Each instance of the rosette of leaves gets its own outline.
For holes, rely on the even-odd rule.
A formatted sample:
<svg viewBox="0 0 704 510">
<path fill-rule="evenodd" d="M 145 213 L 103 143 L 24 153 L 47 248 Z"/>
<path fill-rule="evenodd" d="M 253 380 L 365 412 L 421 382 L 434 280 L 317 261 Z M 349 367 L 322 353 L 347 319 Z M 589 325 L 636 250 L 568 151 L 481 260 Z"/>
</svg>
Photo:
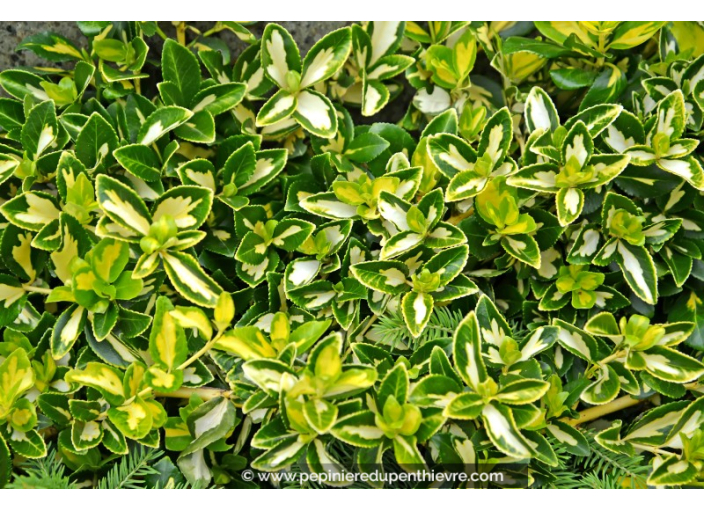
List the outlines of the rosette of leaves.
<svg viewBox="0 0 704 510">
<path fill-rule="evenodd" d="M 0 455 L 8 459 L 10 455 L 9 447 L 17 454 L 30 458 L 40 458 L 46 455 L 46 445 L 41 435 L 35 430 L 38 418 L 35 404 L 27 398 L 27 394 L 35 385 L 35 374 L 27 353 L 23 348 L 17 348 L 7 355 L 0 366 L 0 425 L 2 429 L 0 437 Z"/>
<path fill-rule="evenodd" d="M 628 155 L 612 154 L 594 154 L 594 143 L 586 126 L 582 121 L 577 121 L 567 133 L 561 126 L 552 133 L 556 151 L 541 150 L 541 154 L 550 161 L 526 166 L 507 178 L 510 185 L 542 192 L 555 193 L 557 215 L 561 225 L 566 226 L 575 221 L 580 215 L 583 209 L 585 199 L 584 190 L 598 188 L 607 184 L 621 173 L 626 167 L 631 159 Z"/>
<path fill-rule="evenodd" d="M 177 186 L 160 196 L 150 212 L 145 203 L 133 189 L 114 178 L 101 174 L 97 179 L 97 196 L 101 209 L 105 214 L 97 227 L 104 236 L 124 240 L 140 248 L 141 254 L 135 265 L 133 276 L 144 278 L 158 269 L 161 262 L 173 286 L 191 302 L 213 308 L 221 291 L 217 283 L 206 274 L 193 256 L 183 252 L 201 241 L 205 236 L 204 232 L 197 230 L 206 220 L 210 212 L 213 198 L 212 190 L 198 186 Z"/>
<path fill-rule="evenodd" d="M 392 261 L 386 260 L 363 262 L 351 266 L 351 273 L 364 285 L 375 292 L 399 297 L 405 324 L 414 337 L 418 337 L 426 326 L 433 310 L 435 302 L 446 302 L 476 293 L 479 289 L 471 280 L 460 274 L 466 264 L 468 249 L 466 245 L 462 245 L 445 249 L 434 255 L 425 262 L 418 266 L 418 256 Z"/>
<path fill-rule="evenodd" d="M 107 416 L 116 431 L 116 440 L 124 442 L 125 438 L 137 440 L 148 446 L 153 446 L 159 440 L 159 430 L 165 423 L 167 415 L 162 405 L 155 399 L 151 388 L 146 381 L 145 376 L 147 372 L 146 366 L 138 362 L 131 364 L 125 371 L 98 361 L 89 361 L 84 367 L 74 369 L 67 374 L 67 381 L 94 389 L 109 405 Z M 96 433 L 99 437 L 103 429 L 96 423 L 91 426 L 101 431 Z M 81 451 L 74 446 L 73 450 Z"/>
<path fill-rule="evenodd" d="M 660 381 L 677 384 L 686 383 L 701 377 L 704 366 L 697 360 L 673 349 L 691 335 L 693 324 L 685 322 L 661 324 L 651 324 L 648 318 L 640 315 L 624 316 L 618 322 L 610 312 L 603 312 L 590 318 L 585 325 L 585 331 L 593 335 L 607 338 L 615 344 L 614 352 L 608 357 L 632 371 L 644 371 L 651 376 L 643 381 L 652 387 L 657 387 Z"/>
<path fill-rule="evenodd" d="M 280 220 L 269 218 L 266 209 L 261 206 L 248 206 L 240 211 L 236 219 L 237 233 L 242 239 L 235 255 L 238 274 L 243 281 L 253 287 L 262 282 L 266 277 L 266 273 L 275 270 L 280 260 L 277 248 L 288 252 L 296 250 L 308 239 L 315 229 L 315 225 L 307 221 L 295 218 L 284 218 Z"/>
<path fill-rule="evenodd" d="M 659 103 L 654 117 L 650 117 L 642 128 L 646 133 L 644 143 L 637 143 L 627 148 L 625 153 L 631 156 L 632 165 L 645 166 L 655 164 L 660 168 L 677 176 L 686 181 L 700 191 L 704 186 L 704 171 L 699 161 L 694 157 L 689 155 L 699 146 L 699 141 L 682 137 L 685 129 L 687 116 L 684 99 L 682 92 L 678 89 L 664 97 Z"/>
<path fill-rule="evenodd" d="M 421 183 L 422 171 L 421 167 L 410 167 L 401 163 L 405 167 L 396 170 L 388 171 L 383 175 L 375 177 L 363 171 L 349 173 L 347 180 L 337 179 L 331 183 L 331 191 L 312 194 L 300 201 L 300 207 L 306 211 L 326 218 L 339 219 L 360 219 L 369 225 L 375 231 L 383 235 L 388 233 L 388 225 L 384 225 L 380 220 L 382 203 L 382 192 L 386 192 L 407 201 L 415 196 Z"/>
<path fill-rule="evenodd" d="M 663 99 L 671 93 L 680 90 L 684 97 L 687 129 L 696 132 L 700 130 L 704 119 L 704 115 L 702 111 L 702 93 L 704 89 L 700 72 L 704 64 L 704 60 L 700 57 L 690 62 L 686 60 L 678 60 L 671 62 L 656 63 L 649 67 L 648 71 L 652 77 L 642 81 L 644 92 L 636 106 L 641 114 L 650 114 Z"/>
<path fill-rule="evenodd" d="M 438 168 L 450 180 L 446 189 L 446 201 L 461 201 L 475 196 L 482 192 L 494 178 L 511 174 L 516 170 L 516 165 L 511 158 L 507 158 L 513 137 L 512 121 L 508 109 L 504 108 L 493 115 L 486 123 L 481 133 L 478 147 L 476 151 L 462 139 L 448 134 L 440 134 L 432 136 L 428 144 L 428 150 Z"/>
<path fill-rule="evenodd" d="M 336 111 L 329 99 L 324 95 L 314 90 L 314 86 L 333 76 L 344 64 L 351 50 L 352 44 L 351 30 L 347 27 L 339 29 L 325 36 L 311 48 L 302 63 L 297 45 L 287 30 L 277 24 L 268 24 L 262 37 L 261 56 L 261 64 L 266 75 L 279 89 L 259 110 L 256 121 L 258 126 L 270 126 L 292 118 L 307 131 L 323 138 L 332 138 L 337 131 L 338 123 Z"/>
<path fill-rule="evenodd" d="M 400 83 L 393 79 L 415 62 L 413 57 L 397 53 L 404 37 L 406 21 L 368 21 L 365 25 L 352 25 L 352 54 L 343 68 L 341 75 L 336 78 L 334 88 L 341 88 L 339 95 L 342 102 L 359 107 L 363 116 L 372 116 L 382 110 L 388 102 L 400 94 L 402 90 Z"/>
<path fill-rule="evenodd" d="M 648 479 L 648 483 L 657 486 L 688 485 L 697 485 L 701 479 L 701 423 L 700 414 L 704 401 L 700 398 L 690 403 L 686 401 L 673 402 L 653 408 L 624 432 L 622 420 L 617 420 L 611 427 L 598 434 L 595 438 L 603 447 L 615 452 L 633 454 L 637 449 L 654 452 L 654 468 Z"/>
<path fill-rule="evenodd" d="M 486 185 L 482 193 L 476 197 L 474 205 L 475 215 L 461 223 L 462 230 L 467 236 L 472 254 L 480 258 L 489 258 L 497 252 L 496 245 L 500 245 L 509 256 L 531 267 L 539 268 L 541 264 L 541 253 L 539 244 L 535 237 L 538 228 L 535 220 L 530 213 L 521 213 L 519 205 L 520 199 L 515 189 L 507 185 L 505 178 L 496 178 Z"/>
<path fill-rule="evenodd" d="M 326 450 L 334 424 L 345 415 L 361 411 L 361 401 L 351 397 L 366 390 L 377 380 L 377 374 L 375 368 L 359 365 L 343 365 L 342 351 L 342 336 L 338 333 L 334 333 L 319 341 L 310 352 L 306 365 L 298 368 L 295 363 L 295 343 L 288 344 L 294 349 L 288 349 L 294 358 L 287 356 L 281 360 L 265 359 L 249 359 L 242 367 L 247 378 L 252 381 L 271 399 L 282 404 L 279 411 L 253 438 L 252 444 L 267 451 L 253 461 L 253 467 L 267 471 L 275 470 L 291 465 L 304 455 L 310 469 L 319 472 L 331 466 L 335 471 L 344 469 Z"/>
<path fill-rule="evenodd" d="M 91 455 L 100 443 L 114 453 L 126 454 L 128 450 L 126 438 L 136 440 L 153 448 L 159 441 L 159 429 L 167 425 L 167 415 L 162 405 L 155 399 L 156 392 L 171 393 L 184 386 L 197 387 L 212 380 L 212 375 L 198 359 L 221 335 L 232 319 L 234 312 L 231 298 L 226 294 L 220 297 L 215 312 L 215 324 L 219 331 L 214 339 L 211 322 L 200 309 L 189 307 L 174 307 L 166 297 L 157 299 L 155 316 L 150 335 L 148 365 L 140 361 L 133 362 L 123 371 L 111 365 L 88 360 L 83 367 L 71 370 L 66 376 L 66 381 L 90 388 L 87 400 L 68 400 L 68 407 L 72 416 L 71 429 L 66 431 L 71 440 L 61 444 L 68 451 L 80 456 Z M 194 440 L 182 457 L 194 454 L 193 463 L 202 462 L 202 453 L 194 455 L 217 439 L 212 439 L 213 435 L 223 434 L 222 427 L 229 433 L 234 426 L 234 408 L 230 401 L 221 398 L 212 400 L 195 414 L 204 425 L 190 425 Z M 196 329 L 207 342 L 207 347 L 188 359 L 188 346 L 184 327 Z M 190 479 L 198 479 L 188 469 L 184 469 Z M 217 407 L 220 402 L 222 409 Z"/>
<path fill-rule="evenodd" d="M 580 110 L 561 124 L 558 112 L 551 98 L 542 88 L 534 86 L 523 100 L 525 130 L 528 134 L 526 145 L 522 155 L 522 164 L 527 166 L 532 164 L 559 161 L 561 148 L 565 136 L 578 122 L 582 122 L 586 127 L 592 140 L 597 139 L 598 135 L 605 133 L 603 138 L 607 146 L 619 153 L 623 152 L 634 135 L 629 128 L 619 130 L 613 128 L 614 123 L 629 125 L 630 114 L 619 104 L 597 104 Z"/>
<path fill-rule="evenodd" d="M 51 353 L 56 360 L 64 357 L 70 350 L 86 324 L 89 323 L 94 337 L 99 342 L 105 340 L 118 323 L 120 312 L 118 301 L 128 301 L 134 299 L 143 291 L 143 280 L 135 277 L 132 271 L 124 271 L 129 261 L 129 244 L 114 239 L 106 238 L 100 241 L 83 256 L 75 256 L 70 263 L 70 280 L 67 285 L 54 287 L 47 298 L 48 303 L 65 301 L 73 304 L 66 309 L 58 319 L 53 331 L 51 342 Z"/>
<path fill-rule="evenodd" d="M 380 208 L 382 215 L 387 222 L 391 224 L 391 235 L 386 240 L 380 253 L 380 259 L 385 260 L 395 258 L 421 244 L 428 248 L 437 249 L 449 248 L 465 243 L 466 239 L 459 228 L 442 220 L 445 208 L 441 189 L 436 189 L 426 195 L 415 204 L 411 204 L 387 192 L 382 192 Z"/>
<path fill-rule="evenodd" d="M 567 261 L 572 264 L 581 264 L 590 263 L 605 266 L 614 261 L 622 269 L 625 280 L 635 295 L 647 303 L 654 304 L 658 298 L 657 277 L 652 257 L 647 246 L 658 245 L 671 238 L 681 226 L 681 220 L 673 218 L 647 224 L 642 212 L 632 201 L 625 197 L 609 191 L 604 198 L 600 228 L 595 224 L 587 224 L 580 229 L 576 239 L 567 257 Z"/>
<path fill-rule="evenodd" d="M 392 449 L 397 463 L 404 469 L 410 472 L 426 467 L 426 463 L 418 447 L 419 443 L 424 443 L 443 426 L 445 419 L 439 409 L 422 408 L 412 402 L 411 384 L 406 366 L 402 364 L 398 364 L 386 373 L 375 392 L 374 398 L 370 403 L 370 409 L 348 415 L 339 420 L 332 429 L 333 435 L 340 440 L 359 447 L 357 458 L 358 464 L 363 471 L 372 471 L 380 468 L 382 456 L 386 450 Z"/>
<path fill-rule="evenodd" d="M 538 307 L 542 311 L 552 311 L 559 310 L 569 304 L 576 310 L 588 310 L 595 307 L 613 309 L 621 308 L 627 305 L 629 301 L 622 294 L 612 287 L 603 284 L 607 275 L 602 273 L 589 271 L 589 267 L 584 265 L 566 265 L 560 267 L 555 281 L 543 294 Z"/>
<path fill-rule="evenodd" d="M 514 369 L 495 378 L 485 363 L 483 350 L 487 334 L 494 341 L 518 344 L 508 336 L 501 338 L 496 336 L 496 332 L 510 331 L 507 326 L 500 326 L 496 320 L 505 321 L 491 304 L 484 308 L 484 325 L 480 325 L 476 312 L 470 312 L 461 322 L 454 334 L 452 348 L 453 364 L 439 347 L 434 349 L 433 356 L 437 360 L 430 374 L 419 381 L 410 396 L 410 401 L 420 406 L 443 409 L 442 415 L 454 421 L 482 419 L 489 439 L 499 451 L 516 459 L 533 457 L 551 466 L 556 462 L 555 454 L 547 441 L 539 434 L 531 430 L 522 430 L 538 419 L 541 413 L 532 403 L 540 399 L 549 389 L 549 384 L 530 375 L 536 375 L 537 361 L 530 359 L 537 353 L 550 347 L 555 340 L 555 330 L 537 330 L 521 350 L 514 350 L 513 362 L 521 359 Z"/>
<path fill-rule="evenodd" d="M 414 54 L 417 61 L 406 70 L 406 77 L 414 88 L 418 90 L 411 105 L 422 115 L 435 116 L 453 105 L 463 103 L 469 96 L 467 90 L 470 84 L 469 75 L 476 59 L 477 49 L 475 37 L 467 27 L 468 22 L 435 21 L 427 23 L 427 27 L 415 22 L 408 22 L 406 26 L 406 36 L 418 46 Z M 414 114 L 409 110 L 407 118 Z"/>
</svg>

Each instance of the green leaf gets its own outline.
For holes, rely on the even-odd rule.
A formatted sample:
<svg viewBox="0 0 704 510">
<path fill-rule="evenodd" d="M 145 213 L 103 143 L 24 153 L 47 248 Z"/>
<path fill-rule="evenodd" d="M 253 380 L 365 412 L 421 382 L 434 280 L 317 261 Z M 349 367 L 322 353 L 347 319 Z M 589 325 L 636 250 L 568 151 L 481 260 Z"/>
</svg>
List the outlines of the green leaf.
<svg viewBox="0 0 704 510">
<path fill-rule="evenodd" d="M 550 76 L 557 87 L 563 90 L 577 90 L 582 88 L 589 87 L 593 84 L 597 77 L 597 73 L 588 69 L 572 68 L 563 68 L 559 69 L 550 70 Z"/>
<path fill-rule="evenodd" d="M 52 333 L 51 342 L 51 352 L 54 359 L 60 359 L 69 353 L 78 337 L 82 333 L 88 311 L 80 305 L 72 305 L 63 312 L 57 321 Z"/>
<path fill-rule="evenodd" d="M 145 145 L 150 145 L 158 140 L 165 134 L 181 125 L 190 119 L 194 114 L 184 108 L 173 106 L 165 106 L 154 111 L 142 124 L 137 137 L 137 143 Z"/>
<path fill-rule="evenodd" d="M 215 141 L 215 122 L 212 115 L 207 110 L 203 110 L 196 113 L 185 122 L 177 127 L 173 133 L 178 137 L 189 142 L 209 144 Z"/>
<path fill-rule="evenodd" d="M 410 472 L 415 472 L 420 468 L 425 467 L 425 462 L 417 446 L 417 440 L 415 436 L 404 436 L 400 435 L 393 438 L 394 452 L 397 461 L 401 467 Z"/>
<path fill-rule="evenodd" d="M 558 326 L 559 330 L 557 340 L 561 346 L 576 356 L 589 361 L 594 361 L 598 359 L 598 345 L 595 339 L 580 329 L 571 324 L 559 319 L 553 319 L 553 325 Z"/>
<path fill-rule="evenodd" d="M 544 90 L 539 87 L 533 87 L 530 92 L 526 100 L 524 113 L 526 125 L 530 132 L 541 130 L 548 130 L 552 131 L 560 125 L 558 113 L 550 97 Z"/>
<path fill-rule="evenodd" d="M 8 356 L 4 360 L 0 366 L 0 387 L 2 390 L 0 393 L 0 418 L 6 418 L 10 412 L 13 405 L 22 395 L 34 386 L 35 379 L 35 375 L 26 352 L 22 349 L 16 349 Z"/>
<path fill-rule="evenodd" d="M 635 370 L 645 370 L 652 375 L 669 382 L 680 383 L 684 383 L 692 381 L 700 377 L 704 374 L 704 365 L 697 360 L 675 350 L 659 346 L 653 346 L 645 352 L 630 351 L 626 363 L 626 367 Z"/>
<path fill-rule="evenodd" d="M 160 162 L 157 156 L 151 148 L 140 144 L 134 144 L 121 147 L 113 151 L 113 154 L 118 163 L 135 176 L 143 180 L 150 182 L 159 180 L 161 176 L 161 167 Z"/>
<path fill-rule="evenodd" d="M 76 156 L 88 169 L 109 167 L 113 160 L 112 154 L 113 150 L 117 148 L 119 143 L 117 135 L 111 125 L 98 113 L 93 113 L 81 130 L 76 141 Z"/>
<path fill-rule="evenodd" d="M 246 174 L 238 172 L 234 182 L 238 186 L 240 194 L 247 196 L 257 191 L 275 178 L 283 169 L 287 162 L 288 152 L 284 149 L 271 149 L 267 150 L 258 151 L 256 155 L 256 164 L 252 174 Z M 243 183 L 239 178 L 241 174 Z M 243 175 L 247 175 L 246 179 Z"/>
<path fill-rule="evenodd" d="M 295 463 L 301 457 L 305 454 L 307 445 L 300 437 L 293 437 L 284 440 L 274 447 L 252 461 L 252 467 L 261 471 L 276 471 L 287 467 Z"/>
<path fill-rule="evenodd" d="M 106 175 L 99 175 L 96 180 L 96 196 L 101 208 L 110 219 L 128 230 L 145 236 L 149 234 L 152 218 L 146 206 L 140 197 L 129 187 L 117 180 Z"/>
<path fill-rule="evenodd" d="M 669 311 L 668 321 L 688 321 L 694 324 L 694 329 L 692 334 L 686 341 L 687 344 L 698 350 L 704 350 L 704 304 L 701 298 L 693 291 L 687 291 L 678 299 Z"/>
<path fill-rule="evenodd" d="M 372 448 L 378 446 L 384 439 L 384 432 L 376 425 L 374 412 L 369 411 L 362 411 L 345 416 L 338 420 L 331 430 L 331 434 L 336 438 L 350 445 L 365 448 Z"/>
<path fill-rule="evenodd" d="M 532 379 L 520 379 L 520 380 L 510 383 L 502 387 L 495 397 L 497 401 L 505 404 L 520 405 L 531 403 L 539 399 L 546 393 L 550 386 L 548 382 Z"/>
<path fill-rule="evenodd" d="M 184 253 L 170 252 L 163 255 L 164 268 L 174 288 L 184 297 L 188 300 L 198 305 L 209 308 L 215 308 L 218 298 L 222 291 L 219 285 L 210 277 L 205 273 L 197 261 L 191 256 Z"/>
<path fill-rule="evenodd" d="M 408 401 L 420 407 L 436 407 L 445 408 L 456 395 L 460 394 L 462 390 L 460 386 L 454 378 L 435 374 L 424 377 L 415 384 L 409 396 Z"/>
<path fill-rule="evenodd" d="M 331 77 L 340 69 L 347 59 L 352 46 L 351 28 L 345 27 L 334 31 L 328 34 L 315 43 L 306 55 L 303 61 L 302 67 L 300 88 L 305 88 L 310 87 Z"/>
<path fill-rule="evenodd" d="M 164 44 L 161 63 L 162 73 L 164 80 L 175 85 L 186 103 L 190 101 L 196 96 L 200 88 L 201 78 L 200 66 L 197 59 L 193 53 L 188 49 L 172 39 L 167 39 Z M 186 104 L 182 104 L 178 106 L 189 106 Z"/>
<path fill-rule="evenodd" d="M 598 75 L 582 101 L 579 109 L 582 110 L 603 103 L 609 103 L 616 102 L 623 92 L 626 87 L 627 82 L 625 74 L 621 69 L 608 63 L 605 68 Z"/>
<path fill-rule="evenodd" d="M 112 367 L 102 363 L 92 362 L 88 362 L 83 369 L 74 369 L 68 372 L 66 379 L 67 382 L 73 382 L 96 389 L 101 392 L 108 402 L 114 405 L 120 405 L 125 400 L 125 393 L 122 381 L 123 375 L 120 371 Z"/>
<path fill-rule="evenodd" d="M 553 422 L 547 426 L 548 433 L 564 447 L 571 454 L 579 456 L 588 456 L 590 453 L 589 443 L 582 433 L 575 428 L 559 420 Z"/>
<path fill-rule="evenodd" d="M 228 331 L 215 343 L 214 347 L 231 353 L 241 358 L 246 361 L 257 359 L 273 359 L 277 357 L 277 353 L 258 328 L 254 326 L 243 326 L 234 328 Z"/>
<path fill-rule="evenodd" d="M 685 485 L 696 478 L 699 471 L 695 465 L 675 455 L 672 455 L 663 460 L 653 471 L 648 478 L 648 483 L 655 485 Z"/>
<path fill-rule="evenodd" d="M 483 361 L 481 348 L 480 327 L 475 312 L 470 312 L 460 323 L 455 331 L 453 338 L 453 352 L 454 364 L 465 383 L 475 390 L 488 378 L 486 368 Z"/>
<path fill-rule="evenodd" d="M 644 43 L 656 34 L 664 24 L 664 22 L 654 21 L 627 21 L 619 24 L 611 36 L 611 40 L 609 44 L 609 48 L 619 50 L 628 49 Z"/>
<path fill-rule="evenodd" d="M 360 163 L 367 163 L 375 158 L 390 146 L 389 142 L 380 136 L 373 133 L 364 133 L 352 139 L 345 153 L 346 157 L 355 162 Z"/>
<path fill-rule="evenodd" d="M 41 192 L 28 192 L 20 195 L 4 203 L 0 208 L 0 212 L 13 224 L 28 230 L 35 231 L 40 231 L 48 224 L 58 219 L 60 214 L 57 200 L 51 195 Z"/>
<path fill-rule="evenodd" d="M 174 221 L 178 229 L 183 230 L 197 229 L 206 221 L 211 210 L 213 198 L 212 190 L 198 186 L 175 186 L 161 195 L 155 203 L 152 210 L 153 221 L 158 222 L 161 218 L 168 217 Z"/>
<path fill-rule="evenodd" d="M 406 402 L 408 398 L 409 386 L 409 380 L 408 373 L 404 365 L 398 365 L 388 372 L 382 381 L 377 392 L 377 405 L 379 409 L 383 409 L 387 399 L 393 396 L 397 402 L 402 404 Z"/>
<path fill-rule="evenodd" d="M 491 403 L 484 406 L 481 413 L 488 435 L 494 445 L 502 452 L 512 457 L 519 458 L 530 458 L 533 454 L 532 448 L 527 439 L 521 434 L 516 426 L 511 409 L 504 405 L 497 403 Z"/>
<path fill-rule="evenodd" d="M 621 388 L 621 384 L 619 379 L 619 375 L 613 367 L 609 365 L 603 365 L 599 370 L 597 379 L 584 389 L 580 397 L 584 401 L 592 405 L 604 405 L 616 398 Z"/>
<path fill-rule="evenodd" d="M 193 439 L 191 443 L 182 453 L 180 457 L 184 457 L 195 451 L 200 450 L 227 436 L 239 421 L 236 415 L 236 411 L 231 401 L 222 397 L 216 397 L 200 405 L 188 416 L 187 423 L 188 429 Z"/>
<path fill-rule="evenodd" d="M 338 417 L 338 408 L 337 406 L 322 399 L 310 399 L 303 406 L 303 414 L 309 426 L 319 434 L 324 434 L 328 433 Z"/>
<path fill-rule="evenodd" d="M 402 312 L 406 325 L 413 336 L 417 338 L 421 334 L 428 322 L 432 313 L 434 300 L 430 294 L 420 293 L 415 291 L 411 291 L 404 295 L 401 304 Z"/>
<path fill-rule="evenodd" d="M 266 27 L 262 36 L 261 57 L 261 64 L 267 77 L 283 89 L 287 88 L 286 76 L 289 71 L 301 72 L 301 63 L 300 54 L 297 45 L 288 31 L 278 24 L 270 23 Z"/>
<path fill-rule="evenodd" d="M 246 85 L 241 83 L 225 83 L 204 88 L 193 98 L 192 105 L 192 111 L 196 114 L 204 110 L 214 117 L 232 109 L 240 103 L 244 97 L 247 90 Z"/>
<path fill-rule="evenodd" d="M 628 244 L 623 241 L 618 241 L 616 249 L 616 259 L 629 286 L 637 296 L 647 303 L 654 304 L 657 302 L 658 291 L 657 284 L 657 277 L 651 256 L 645 248 Z"/>
<path fill-rule="evenodd" d="M 79 60 L 83 58 L 80 50 L 68 39 L 58 34 L 51 32 L 43 32 L 28 36 L 22 40 L 17 49 L 26 49 L 32 51 L 42 58 L 54 62 L 62 62 L 72 60 Z"/>
<path fill-rule="evenodd" d="M 285 374 L 289 374 L 294 375 L 294 371 L 285 364 L 276 360 L 250 360 L 243 365 L 243 369 L 246 376 L 269 395 L 277 398 L 281 390 L 282 379 Z"/>
<path fill-rule="evenodd" d="M 152 427 L 153 419 L 150 409 L 144 400 L 138 397 L 135 401 L 125 405 L 117 407 L 111 407 L 108 411 L 108 416 L 110 420 L 120 432 L 130 439 L 142 439 L 148 434 Z"/>
<path fill-rule="evenodd" d="M 171 314 L 174 308 L 168 298 L 161 296 L 156 303 L 156 310 L 149 339 L 149 350 L 152 358 L 155 363 L 162 368 L 170 372 L 178 367 L 186 360 L 188 353 L 188 348 L 184 331 Z"/>
<path fill-rule="evenodd" d="M 371 289 L 383 293 L 395 295 L 410 289 L 407 281 L 408 275 L 408 270 L 405 264 L 397 261 L 379 261 L 377 262 L 363 262 L 350 267 L 352 273 L 362 284 Z"/>
<path fill-rule="evenodd" d="M 526 264 L 537 269 L 541 264 L 541 257 L 538 245 L 532 236 L 526 234 L 509 236 L 501 238 L 501 246 L 505 249 L 507 253 Z"/>
<path fill-rule="evenodd" d="M 296 107 L 293 113 L 293 117 L 304 129 L 317 136 L 324 138 L 333 138 L 338 128 L 337 116 L 336 111 L 329 99 L 325 96 L 317 92 L 310 90 L 304 90 L 297 95 L 296 102 Z"/>
<path fill-rule="evenodd" d="M 49 151 L 56 140 L 58 136 L 58 124 L 56 116 L 55 107 L 53 101 L 46 101 L 36 105 L 30 110 L 25 123 L 22 128 L 21 140 L 28 157 L 33 160 L 37 160 L 44 152 Z"/>
</svg>

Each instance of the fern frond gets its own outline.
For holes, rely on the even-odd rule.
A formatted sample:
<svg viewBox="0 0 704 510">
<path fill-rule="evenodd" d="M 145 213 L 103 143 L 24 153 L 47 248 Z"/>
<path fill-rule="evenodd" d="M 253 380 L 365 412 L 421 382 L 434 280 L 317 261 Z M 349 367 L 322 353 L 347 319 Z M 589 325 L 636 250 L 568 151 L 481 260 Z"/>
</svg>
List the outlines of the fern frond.
<svg viewBox="0 0 704 510">
<path fill-rule="evenodd" d="M 134 489 L 143 488 L 145 484 L 144 478 L 149 475 L 158 475 L 159 471 L 152 466 L 159 458 L 163 456 L 164 452 L 157 449 L 148 449 L 140 445 L 133 450 L 126 456 L 121 459 L 119 463 L 115 464 L 111 469 L 98 483 L 96 488 L 101 489 Z"/>
<path fill-rule="evenodd" d="M 584 429 L 583 433 L 589 442 L 590 454 L 585 457 L 575 457 L 566 452 L 559 442 L 549 439 L 558 457 L 558 467 L 549 470 L 552 481 L 547 484 L 549 488 L 571 489 L 576 488 L 590 488 L 594 489 L 605 488 L 613 489 L 636 488 L 645 488 L 648 474 L 650 468 L 645 458 L 641 455 L 630 456 L 613 452 L 604 448 L 595 441 L 593 432 Z"/>
<path fill-rule="evenodd" d="M 56 450 L 51 449 L 44 458 L 27 460 L 20 468 L 25 474 L 15 474 L 11 483 L 7 484 L 5 488 L 10 489 L 74 489 L 78 488 L 74 482 L 65 473 L 65 465 L 56 456 Z"/>
<path fill-rule="evenodd" d="M 414 350 L 426 343 L 434 340 L 451 339 L 456 328 L 464 317 L 462 312 L 445 307 L 436 307 L 433 312 L 425 329 L 418 338 L 414 338 L 408 329 L 400 313 L 391 313 L 380 317 L 371 329 L 372 337 L 382 339 L 384 344 L 393 348 Z"/>
</svg>

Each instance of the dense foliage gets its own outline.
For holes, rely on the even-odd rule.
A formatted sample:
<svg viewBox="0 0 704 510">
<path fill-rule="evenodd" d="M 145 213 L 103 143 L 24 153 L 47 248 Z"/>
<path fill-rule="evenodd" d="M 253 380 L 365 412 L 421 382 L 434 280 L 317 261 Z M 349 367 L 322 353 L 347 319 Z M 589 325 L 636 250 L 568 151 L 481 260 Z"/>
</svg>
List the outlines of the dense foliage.
<svg viewBox="0 0 704 510">
<path fill-rule="evenodd" d="M 691 22 L 369 22 L 338 29 L 322 38 L 303 56 L 285 28 L 269 23 L 258 40 L 247 23 L 218 22 L 205 32 L 184 22 L 78 22 L 89 43 L 85 47 L 52 32 L 30 36 L 19 46 L 57 65 L 0 72 L 0 211 L 0 484 L 15 487 L 112 487 L 267 486 L 243 472 L 447 470 L 509 471 L 515 485 L 537 487 L 626 487 L 703 485 L 704 481 L 704 263 L 704 172 L 698 147 L 704 121 L 704 25 Z M 231 31 L 247 45 L 235 59 L 218 33 Z M 398 123 L 366 121 L 389 118 L 403 105 Z"/>
</svg>

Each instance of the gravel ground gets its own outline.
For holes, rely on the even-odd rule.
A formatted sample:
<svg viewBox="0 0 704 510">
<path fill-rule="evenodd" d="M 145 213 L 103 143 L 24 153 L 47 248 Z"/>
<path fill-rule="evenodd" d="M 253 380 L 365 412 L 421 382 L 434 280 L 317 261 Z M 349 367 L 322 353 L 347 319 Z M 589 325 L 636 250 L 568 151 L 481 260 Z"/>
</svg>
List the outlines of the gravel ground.
<svg viewBox="0 0 704 510">
<path fill-rule="evenodd" d="M 33 34 L 46 31 L 55 32 L 75 41 L 81 45 L 86 43 L 86 38 L 82 35 L 75 22 L 48 21 L 44 22 L 7 21 L 0 23 L 0 71 L 10 68 L 21 66 L 27 66 L 46 65 L 46 62 L 27 51 L 15 52 L 17 45 L 26 37 Z M 320 37 L 333 30 L 352 23 L 348 21 L 299 21 L 293 22 L 279 21 L 279 23 L 289 30 L 304 54 Z M 228 42 L 234 58 L 246 46 L 229 32 L 224 31 L 219 35 Z M 266 22 L 261 22 L 250 28 L 259 38 Z M 161 22 L 160 26 L 168 33 L 173 30 L 169 22 Z M 213 25 L 207 22 L 195 22 L 196 27 L 206 29 Z"/>
</svg>

